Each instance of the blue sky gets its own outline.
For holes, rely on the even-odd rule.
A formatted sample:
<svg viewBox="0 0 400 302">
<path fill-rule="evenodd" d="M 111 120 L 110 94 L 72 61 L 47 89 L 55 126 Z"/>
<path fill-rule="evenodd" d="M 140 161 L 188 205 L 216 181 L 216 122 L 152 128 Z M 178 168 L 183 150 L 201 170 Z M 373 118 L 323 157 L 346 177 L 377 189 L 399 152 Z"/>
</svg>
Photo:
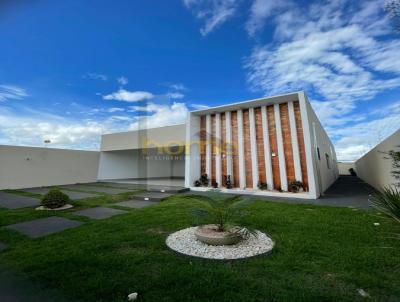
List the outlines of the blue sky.
<svg viewBox="0 0 400 302">
<path fill-rule="evenodd" d="M 53 147 L 88 149 L 98 149 L 101 134 L 184 122 L 188 110 L 299 90 L 305 90 L 326 130 L 335 144 L 339 159 L 355 159 L 400 126 L 400 35 L 396 33 L 383 9 L 383 1 L 349 1 L 216 0 L 82 1 L 22 0 L 1 2 L 0 7 L 0 35 L 2 39 L 0 50 L 0 144 L 9 144 L 42 146 L 44 140 L 50 139 Z"/>
</svg>

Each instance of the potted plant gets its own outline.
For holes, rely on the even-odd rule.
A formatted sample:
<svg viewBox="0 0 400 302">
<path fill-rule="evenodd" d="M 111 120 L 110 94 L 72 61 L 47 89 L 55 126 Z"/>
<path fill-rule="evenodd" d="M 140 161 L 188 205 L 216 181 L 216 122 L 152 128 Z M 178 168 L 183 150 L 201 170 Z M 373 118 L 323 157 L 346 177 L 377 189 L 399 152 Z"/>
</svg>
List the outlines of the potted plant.
<svg viewBox="0 0 400 302">
<path fill-rule="evenodd" d="M 205 172 L 205 174 L 202 174 L 199 180 L 201 185 L 202 186 L 207 187 L 209 185 L 209 181 L 208 176 Z"/>
<path fill-rule="evenodd" d="M 227 175 L 223 178 L 225 178 L 224 181 L 225 185 L 227 189 L 232 189 L 233 185 L 231 178 L 231 175 Z"/>
<path fill-rule="evenodd" d="M 289 183 L 288 187 L 290 192 L 294 193 L 303 192 L 303 185 L 301 181 L 293 181 Z"/>
<path fill-rule="evenodd" d="M 268 189 L 268 185 L 266 183 L 260 182 L 259 182 L 257 186 L 260 190 L 267 190 Z"/>
<path fill-rule="evenodd" d="M 197 200 L 199 207 L 192 210 L 193 215 L 199 219 L 200 223 L 195 232 L 196 239 L 208 245 L 230 245 L 238 243 L 242 240 L 247 238 L 252 235 L 257 235 L 257 233 L 252 229 L 243 225 L 237 225 L 238 219 L 246 215 L 245 208 L 249 206 L 254 200 L 240 196 L 228 197 L 224 197 L 219 193 L 216 192 L 208 194 L 207 196 L 192 196 L 189 198 Z"/>
</svg>

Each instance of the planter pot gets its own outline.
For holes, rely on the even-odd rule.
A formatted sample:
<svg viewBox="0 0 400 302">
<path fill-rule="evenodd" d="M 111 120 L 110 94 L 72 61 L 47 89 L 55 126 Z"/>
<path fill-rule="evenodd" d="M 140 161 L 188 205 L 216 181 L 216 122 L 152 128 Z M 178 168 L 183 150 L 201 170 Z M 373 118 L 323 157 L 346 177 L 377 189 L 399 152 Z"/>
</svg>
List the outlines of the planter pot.
<svg viewBox="0 0 400 302">
<path fill-rule="evenodd" d="M 239 242 L 244 238 L 238 233 L 225 232 L 221 232 L 217 231 L 217 227 L 214 225 L 204 225 L 196 228 L 195 235 L 198 240 L 206 244 L 211 245 L 219 246 L 224 245 L 231 245 L 235 244 Z"/>
</svg>

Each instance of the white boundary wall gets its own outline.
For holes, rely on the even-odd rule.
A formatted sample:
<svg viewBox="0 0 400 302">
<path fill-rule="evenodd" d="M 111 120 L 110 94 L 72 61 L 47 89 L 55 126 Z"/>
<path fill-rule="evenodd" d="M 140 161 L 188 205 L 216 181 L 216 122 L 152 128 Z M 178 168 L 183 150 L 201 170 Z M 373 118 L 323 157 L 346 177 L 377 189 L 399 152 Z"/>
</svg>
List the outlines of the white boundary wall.
<svg viewBox="0 0 400 302">
<path fill-rule="evenodd" d="M 33 147 L 11 146 L 2 145 L 0 148 L 0 189 L 18 189 L 22 188 L 69 184 L 78 183 L 93 182 L 97 180 L 99 156 L 100 152 L 92 151 L 70 150 L 63 149 L 43 148 Z"/>
<path fill-rule="evenodd" d="M 391 174 L 392 167 L 392 163 L 391 159 L 385 159 L 386 155 L 381 152 L 386 152 L 392 150 L 400 151 L 400 129 L 394 133 L 379 144 L 355 162 L 356 171 L 358 176 L 363 180 L 375 188 L 380 189 L 385 186 L 391 185 L 396 181 Z"/>
</svg>

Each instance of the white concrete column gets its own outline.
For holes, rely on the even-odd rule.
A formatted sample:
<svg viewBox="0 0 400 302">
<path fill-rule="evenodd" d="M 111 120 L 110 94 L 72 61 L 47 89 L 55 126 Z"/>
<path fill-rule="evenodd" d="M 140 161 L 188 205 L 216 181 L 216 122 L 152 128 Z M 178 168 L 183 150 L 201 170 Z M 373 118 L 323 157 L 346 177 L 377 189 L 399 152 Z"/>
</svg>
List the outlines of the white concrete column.
<svg viewBox="0 0 400 302">
<path fill-rule="evenodd" d="M 229 111 L 225 112 L 225 116 L 226 144 L 226 163 L 227 169 L 226 174 L 231 176 L 231 180 L 233 180 L 233 171 L 232 152 L 233 152 L 232 147 L 232 140 L 231 117 L 231 113 L 232 112 Z"/>
<path fill-rule="evenodd" d="M 206 174 L 207 174 L 209 179 L 211 179 L 211 154 L 212 156 L 211 149 L 211 116 L 212 115 L 208 114 L 206 116 Z"/>
<path fill-rule="evenodd" d="M 216 170 L 216 182 L 218 183 L 218 187 L 222 185 L 221 168 L 221 120 L 220 113 L 216 113 L 215 134 L 216 152 L 215 156 Z"/>
<path fill-rule="evenodd" d="M 256 189 L 258 184 L 259 179 L 258 168 L 257 147 L 256 132 L 255 119 L 254 108 L 249 108 L 249 112 L 250 138 L 251 152 L 252 170 L 252 174 L 253 188 Z"/>
<path fill-rule="evenodd" d="M 273 182 L 273 176 L 271 158 L 271 154 L 269 136 L 268 119 L 266 106 L 262 106 L 261 109 L 262 122 L 263 134 L 264 159 L 265 163 L 266 175 L 267 187 L 269 190 L 273 190 L 274 183 Z"/>
<path fill-rule="evenodd" d="M 291 135 L 292 151 L 293 155 L 294 165 L 295 179 L 298 181 L 302 181 L 302 175 L 300 159 L 300 154 L 298 142 L 297 131 L 293 100 L 288 103 L 289 120 Z"/>
<path fill-rule="evenodd" d="M 276 133 L 277 139 L 278 155 L 280 171 L 281 188 L 283 191 L 287 191 L 288 189 L 287 177 L 285 159 L 283 140 L 281 123 L 280 114 L 280 108 L 279 104 L 274 104 L 274 113 L 275 117 Z"/>
<path fill-rule="evenodd" d="M 243 128 L 243 113 L 241 109 L 237 110 L 237 115 L 238 135 L 238 151 L 239 171 L 239 185 L 241 189 L 245 188 L 246 186 L 245 164 L 244 159 L 244 149 Z"/>
<path fill-rule="evenodd" d="M 189 187 L 193 186 L 194 181 L 200 177 L 200 149 L 199 145 L 194 142 L 198 142 L 200 138 L 199 136 L 200 130 L 200 117 L 192 114 L 188 113 L 186 123 L 186 132 L 185 167 L 185 187 Z"/>
</svg>

